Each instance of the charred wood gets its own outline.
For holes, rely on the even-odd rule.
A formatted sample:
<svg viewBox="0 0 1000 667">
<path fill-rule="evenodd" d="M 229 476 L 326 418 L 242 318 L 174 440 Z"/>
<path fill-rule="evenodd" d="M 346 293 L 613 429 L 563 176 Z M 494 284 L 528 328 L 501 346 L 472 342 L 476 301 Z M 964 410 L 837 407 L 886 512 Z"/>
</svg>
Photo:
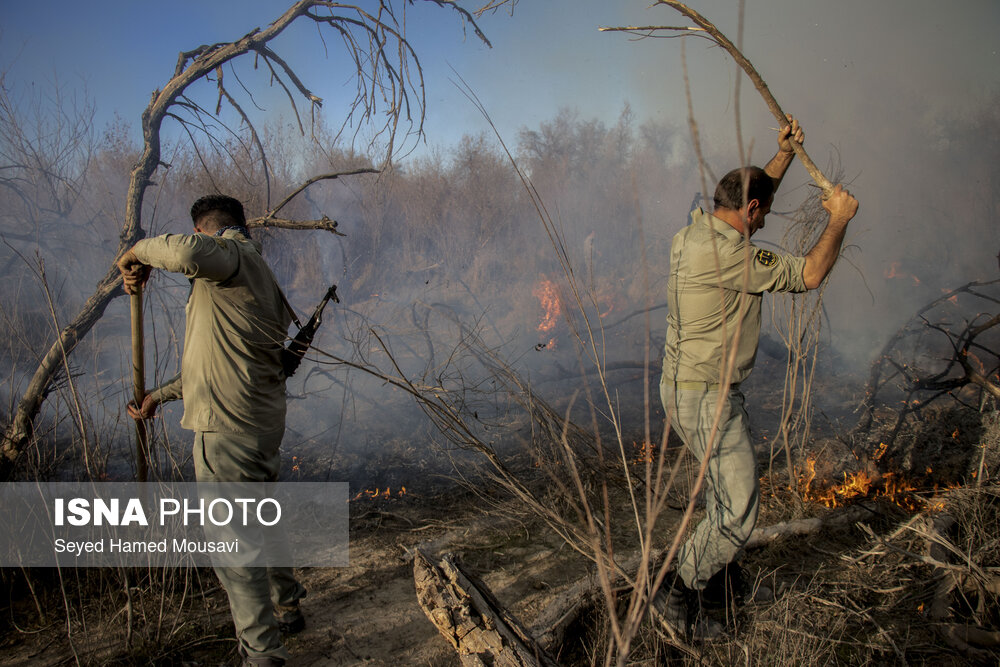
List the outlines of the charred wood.
<svg viewBox="0 0 1000 667">
<path fill-rule="evenodd" d="M 853 505 L 836 512 L 832 511 L 818 517 L 792 520 L 756 529 L 751 535 L 744 548 L 748 549 L 759 548 L 785 538 L 812 534 L 828 529 L 852 524 L 872 515 L 873 510 L 864 505 Z"/>
<path fill-rule="evenodd" d="M 1000 398 L 1000 386 L 972 367 L 969 361 L 969 353 L 975 349 L 999 359 L 998 351 L 985 348 L 976 340 L 980 335 L 1000 324 L 1000 315 L 994 315 L 978 325 L 967 324 L 962 332 L 956 333 L 940 325 L 932 324 L 925 317 L 929 312 L 960 295 L 966 294 L 991 302 L 995 308 L 997 300 L 977 289 L 1000 284 L 1000 280 L 971 282 L 949 291 L 934 299 L 918 310 L 911 319 L 888 340 L 871 367 L 864 398 L 859 408 L 862 414 L 853 432 L 855 440 L 868 431 L 873 423 L 880 393 L 895 381 L 900 382 L 906 395 L 906 406 L 901 410 L 889 439 L 889 445 L 899 432 L 903 422 L 910 414 L 918 413 L 920 408 L 942 396 L 948 395 L 970 384 L 976 385 L 993 398 Z M 911 365 L 911 360 L 898 358 L 902 343 L 926 328 L 940 331 L 947 339 L 952 349 L 952 357 L 945 361 L 943 369 L 936 373 L 922 373 Z M 917 391 L 935 392 L 930 399 L 916 405 L 910 400 Z"/>
<path fill-rule="evenodd" d="M 459 654 L 463 665 L 469 667 L 490 666 L 503 667 L 554 667 L 558 664 L 527 631 L 513 615 L 499 603 L 483 582 L 464 570 L 452 554 L 446 554 L 436 564 L 424 553 L 418 549 L 414 554 L 414 578 L 418 602 L 428 618 Z"/>
<path fill-rule="evenodd" d="M 961 553 L 947 537 L 957 521 L 946 512 L 931 517 L 925 517 L 923 529 L 918 531 L 925 539 L 925 555 L 928 562 L 937 564 L 933 572 L 938 580 L 928 614 L 931 619 L 940 622 L 936 629 L 946 643 L 969 657 L 981 659 L 990 657 L 989 649 L 1000 646 L 1000 631 L 985 628 L 975 623 L 963 623 L 954 617 L 953 603 L 957 597 L 967 600 L 978 599 L 977 612 L 982 612 L 984 597 L 1000 595 L 1000 575 L 985 571 L 970 559 L 960 565 L 954 562 Z"/>
</svg>

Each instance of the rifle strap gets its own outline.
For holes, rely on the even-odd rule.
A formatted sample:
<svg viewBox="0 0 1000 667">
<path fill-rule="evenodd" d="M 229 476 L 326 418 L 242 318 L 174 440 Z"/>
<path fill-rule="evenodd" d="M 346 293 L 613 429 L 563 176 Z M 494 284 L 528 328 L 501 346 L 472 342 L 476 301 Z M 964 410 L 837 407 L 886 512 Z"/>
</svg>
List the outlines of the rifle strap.
<svg viewBox="0 0 1000 667">
<path fill-rule="evenodd" d="M 278 291 L 278 293 L 286 309 L 290 315 L 292 320 L 299 329 L 301 330 L 303 326 L 297 316 L 280 286 L 275 280 L 275 285 Z"/>
</svg>

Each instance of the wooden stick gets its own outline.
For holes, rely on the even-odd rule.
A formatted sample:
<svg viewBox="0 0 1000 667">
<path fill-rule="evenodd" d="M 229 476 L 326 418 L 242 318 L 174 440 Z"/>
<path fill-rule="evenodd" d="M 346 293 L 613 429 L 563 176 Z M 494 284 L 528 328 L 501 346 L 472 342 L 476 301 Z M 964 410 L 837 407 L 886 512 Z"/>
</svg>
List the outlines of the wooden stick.
<svg viewBox="0 0 1000 667">
<path fill-rule="evenodd" d="M 692 20 L 709 34 L 713 40 L 728 52 L 746 73 L 763 98 L 768 107 L 777 120 L 780 126 L 788 123 L 786 115 L 777 102 L 760 75 L 751 63 L 727 37 L 713 24 L 697 12 L 682 3 L 675 0 L 658 0 L 658 3 L 668 5 Z M 823 174 L 807 154 L 802 146 L 794 141 L 790 141 L 791 145 L 805 168 L 816 183 L 823 191 L 823 197 L 827 199 L 833 190 L 833 185 Z"/>
<path fill-rule="evenodd" d="M 140 411 L 145 397 L 144 348 L 142 285 L 135 287 L 130 299 L 134 396 L 135 404 Z M 146 483 L 148 476 L 148 436 L 145 419 L 136 419 L 136 445 L 137 481 Z"/>
</svg>

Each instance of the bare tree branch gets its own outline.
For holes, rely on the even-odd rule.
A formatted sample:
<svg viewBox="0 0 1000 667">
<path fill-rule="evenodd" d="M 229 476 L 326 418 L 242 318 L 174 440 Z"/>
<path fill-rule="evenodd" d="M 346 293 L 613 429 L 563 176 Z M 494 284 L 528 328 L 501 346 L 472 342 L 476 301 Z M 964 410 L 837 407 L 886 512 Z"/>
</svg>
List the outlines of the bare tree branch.
<svg viewBox="0 0 1000 667">
<path fill-rule="evenodd" d="M 372 168 L 358 168 L 358 169 L 321 175 L 310 178 L 299 187 L 287 196 L 282 201 L 263 217 L 259 220 L 266 221 L 271 218 L 287 204 L 310 186 L 322 180 L 333 180 L 345 176 L 364 174 L 375 174 L 380 173 L 380 170 Z"/>
<path fill-rule="evenodd" d="M 780 124 L 788 123 L 786 115 L 753 65 L 742 53 L 717 27 L 696 11 L 675 0 L 656 0 L 656 4 L 667 5 L 691 19 L 697 24 L 699 28 L 663 26 L 600 28 L 604 31 L 621 31 L 633 33 L 646 33 L 642 36 L 650 36 L 659 31 L 679 32 L 683 35 L 691 34 L 702 36 L 702 30 L 717 44 L 728 52 L 745 72 L 763 98 L 769 109 Z M 825 198 L 833 191 L 833 184 L 826 178 L 800 145 L 792 142 L 793 147 L 801 162 L 815 182 L 823 191 Z"/>
</svg>

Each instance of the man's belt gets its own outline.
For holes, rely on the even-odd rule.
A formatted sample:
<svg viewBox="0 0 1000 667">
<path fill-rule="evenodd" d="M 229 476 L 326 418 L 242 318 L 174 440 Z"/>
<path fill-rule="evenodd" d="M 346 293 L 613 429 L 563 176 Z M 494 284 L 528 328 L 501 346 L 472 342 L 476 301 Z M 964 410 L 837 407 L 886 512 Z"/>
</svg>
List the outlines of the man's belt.
<svg viewBox="0 0 1000 667">
<path fill-rule="evenodd" d="M 690 390 L 713 391 L 717 390 L 722 386 L 718 383 L 712 383 L 700 381 L 674 381 L 675 388 L 681 390 Z M 730 389 L 735 389 L 739 387 L 739 383 L 734 383 L 727 386 Z"/>
</svg>

